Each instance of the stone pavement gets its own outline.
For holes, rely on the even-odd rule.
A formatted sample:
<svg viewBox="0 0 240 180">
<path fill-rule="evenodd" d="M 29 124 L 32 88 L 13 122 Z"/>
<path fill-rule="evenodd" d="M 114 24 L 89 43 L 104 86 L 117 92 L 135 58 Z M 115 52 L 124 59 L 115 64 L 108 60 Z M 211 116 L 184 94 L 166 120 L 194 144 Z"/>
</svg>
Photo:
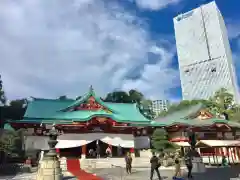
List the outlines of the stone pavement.
<svg viewBox="0 0 240 180">
<path fill-rule="evenodd" d="M 105 180 L 145 180 L 149 179 L 150 171 L 148 167 L 148 169 L 144 168 L 133 169 L 133 173 L 131 175 L 127 175 L 124 170 L 120 171 L 122 170 L 115 168 L 110 168 L 108 169 L 96 170 L 97 175 L 105 178 Z M 214 180 L 212 179 L 221 180 L 229 180 L 232 178 L 236 178 L 240 174 L 240 170 L 239 165 L 238 167 L 226 168 L 219 167 L 217 168 L 207 168 L 207 169 L 206 173 L 202 174 L 194 174 L 194 180 Z M 163 170 L 163 169 L 159 171 L 161 175 L 163 180 L 172 180 L 172 178 L 174 171 L 170 169 L 167 169 Z M 183 173 L 186 178 L 186 172 L 187 171 L 183 170 Z M 155 179 L 157 180 L 157 177 L 155 177 Z"/>
<path fill-rule="evenodd" d="M 126 174 L 124 169 L 114 168 L 105 168 L 103 169 L 96 169 L 95 172 L 98 176 L 100 176 L 104 178 L 104 180 L 148 180 L 149 178 L 150 172 L 149 168 L 133 168 L 133 172 L 130 176 Z M 194 176 L 194 180 L 229 180 L 232 178 L 236 178 L 240 174 L 240 170 L 239 166 L 234 166 L 236 167 L 226 168 L 221 168 L 223 167 L 215 168 L 207 168 L 207 172 L 206 173 L 197 175 L 196 173 Z M 36 174 L 31 174 L 27 173 L 29 174 L 20 174 L 16 176 L 10 176 L 0 177 L 0 180 L 35 180 Z M 160 172 L 163 180 L 172 180 L 173 170 L 169 169 L 161 169 Z M 63 179 L 68 180 L 76 180 L 76 178 L 70 177 L 66 177 Z M 183 170 L 184 174 L 186 174 L 186 170 Z M 157 180 L 156 174 L 154 180 Z"/>
</svg>

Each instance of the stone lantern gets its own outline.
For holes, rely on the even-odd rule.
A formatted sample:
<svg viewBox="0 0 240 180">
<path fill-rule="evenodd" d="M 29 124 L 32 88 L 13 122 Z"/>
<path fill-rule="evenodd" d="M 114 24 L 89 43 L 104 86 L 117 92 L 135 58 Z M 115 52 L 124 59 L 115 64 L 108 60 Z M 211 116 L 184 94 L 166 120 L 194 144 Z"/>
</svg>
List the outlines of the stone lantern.
<svg viewBox="0 0 240 180">
<path fill-rule="evenodd" d="M 39 163 L 39 167 L 36 180 L 62 180 L 63 178 L 62 171 L 60 167 L 60 162 L 57 156 L 56 150 L 55 147 L 58 142 L 57 139 L 58 135 L 58 131 L 56 130 L 54 124 L 52 128 L 49 132 L 49 142 L 48 140 L 49 149 L 48 153 L 45 154 L 41 163 L 40 165 Z"/>
</svg>

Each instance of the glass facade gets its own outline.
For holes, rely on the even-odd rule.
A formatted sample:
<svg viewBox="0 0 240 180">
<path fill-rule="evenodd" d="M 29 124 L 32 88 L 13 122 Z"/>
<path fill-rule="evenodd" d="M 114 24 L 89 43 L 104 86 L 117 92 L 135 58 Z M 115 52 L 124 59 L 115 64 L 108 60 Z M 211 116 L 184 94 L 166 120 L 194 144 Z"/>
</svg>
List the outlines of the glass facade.
<svg viewBox="0 0 240 180">
<path fill-rule="evenodd" d="M 235 101 L 239 102 L 239 96 L 235 71 L 232 58 L 232 55 L 228 39 L 227 32 L 223 18 L 215 2 L 213 2 L 203 5 L 202 6 L 184 14 L 179 15 L 173 19 L 174 23 L 177 50 L 179 65 L 182 90 L 182 95 L 184 100 L 201 99 L 207 99 L 212 96 L 215 92 L 221 88 L 225 88 L 234 95 Z"/>
</svg>

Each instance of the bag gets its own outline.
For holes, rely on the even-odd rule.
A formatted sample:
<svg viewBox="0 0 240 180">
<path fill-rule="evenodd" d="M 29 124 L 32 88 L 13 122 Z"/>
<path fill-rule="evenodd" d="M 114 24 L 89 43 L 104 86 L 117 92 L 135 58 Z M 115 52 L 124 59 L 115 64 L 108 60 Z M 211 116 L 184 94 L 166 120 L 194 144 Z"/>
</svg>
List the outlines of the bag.
<svg viewBox="0 0 240 180">
<path fill-rule="evenodd" d="M 161 159 L 159 159 L 158 162 L 157 168 L 159 168 L 161 165 Z"/>
</svg>

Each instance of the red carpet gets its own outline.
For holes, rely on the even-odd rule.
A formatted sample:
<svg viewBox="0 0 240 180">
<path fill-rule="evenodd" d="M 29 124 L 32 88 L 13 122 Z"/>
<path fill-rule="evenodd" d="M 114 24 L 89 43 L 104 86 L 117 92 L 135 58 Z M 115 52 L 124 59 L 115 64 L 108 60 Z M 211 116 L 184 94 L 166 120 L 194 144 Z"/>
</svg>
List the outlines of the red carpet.
<svg viewBox="0 0 240 180">
<path fill-rule="evenodd" d="M 67 170 L 79 179 L 84 180 L 82 179 L 87 180 L 103 180 L 103 179 L 94 175 L 90 173 L 85 172 L 85 171 L 80 168 L 80 163 L 78 159 L 67 159 Z"/>
</svg>

